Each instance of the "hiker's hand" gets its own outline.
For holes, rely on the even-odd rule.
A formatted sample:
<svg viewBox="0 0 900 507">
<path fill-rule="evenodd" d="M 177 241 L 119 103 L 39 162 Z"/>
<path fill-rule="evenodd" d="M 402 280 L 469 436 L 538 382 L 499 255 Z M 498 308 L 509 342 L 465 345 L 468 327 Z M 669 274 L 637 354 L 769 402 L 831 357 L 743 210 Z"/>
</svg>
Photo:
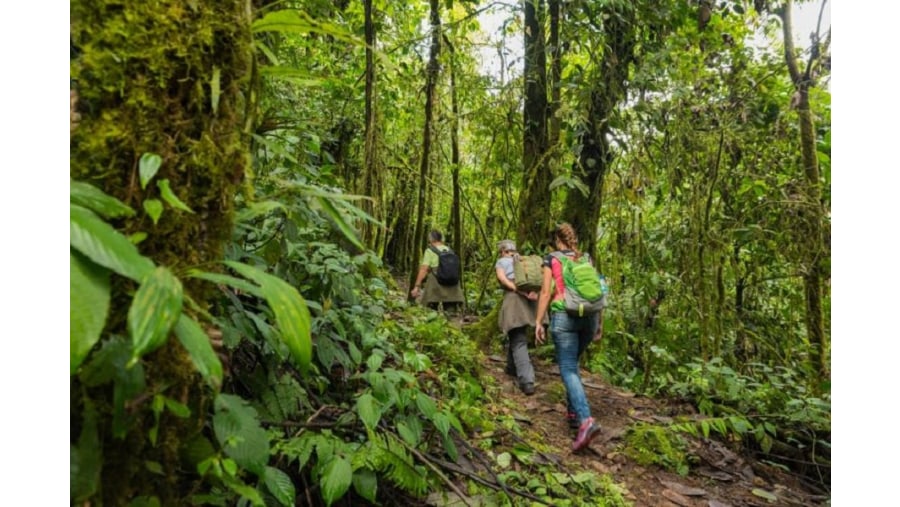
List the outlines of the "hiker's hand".
<svg viewBox="0 0 900 507">
<path fill-rule="evenodd" d="M 535 338 L 536 344 L 541 345 L 545 340 L 546 331 L 542 325 L 538 321 L 535 331 Z"/>
<path fill-rule="evenodd" d="M 595 342 L 600 342 L 602 338 L 603 332 L 602 326 L 598 326 L 597 330 L 593 338 L 594 343 Z"/>
<path fill-rule="evenodd" d="M 417 298 L 418 297 L 420 293 L 420 289 L 418 287 L 414 287 L 410 293 L 413 298 Z"/>
<path fill-rule="evenodd" d="M 526 294 L 526 298 L 531 301 L 534 301 L 538 299 L 538 293 L 534 291 L 530 291 Z"/>
</svg>

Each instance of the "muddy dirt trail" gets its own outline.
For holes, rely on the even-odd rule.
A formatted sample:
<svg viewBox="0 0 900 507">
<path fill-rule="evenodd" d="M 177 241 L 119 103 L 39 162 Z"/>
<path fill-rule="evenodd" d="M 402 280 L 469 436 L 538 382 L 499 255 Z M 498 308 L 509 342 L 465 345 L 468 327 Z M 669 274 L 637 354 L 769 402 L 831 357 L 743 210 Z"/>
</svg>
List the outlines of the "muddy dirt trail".
<svg viewBox="0 0 900 507">
<path fill-rule="evenodd" d="M 536 377 L 536 393 L 531 396 L 524 395 L 517 387 L 515 379 L 504 372 L 505 358 L 493 349 L 486 358 L 485 370 L 497 379 L 504 398 L 511 400 L 516 420 L 541 436 L 557 453 L 548 457 L 568 470 L 588 469 L 610 474 L 628 490 L 626 497 L 637 506 L 726 507 L 755 506 L 811 506 L 828 505 L 828 495 L 808 485 L 799 477 L 767 464 L 740 455 L 715 439 L 697 439 L 684 435 L 689 444 L 687 452 L 697 458 L 686 477 L 657 466 L 642 466 L 622 452 L 626 430 L 635 423 L 666 424 L 681 414 L 696 417 L 687 406 L 676 406 L 621 390 L 610 385 L 598 376 L 582 369 L 581 373 L 594 418 L 602 425 L 603 431 L 591 444 L 590 449 L 577 454 L 570 452 L 575 430 L 570 430 L 565 420 L 564 392 L 556 364 L 532 356 Z"/>
</svg>

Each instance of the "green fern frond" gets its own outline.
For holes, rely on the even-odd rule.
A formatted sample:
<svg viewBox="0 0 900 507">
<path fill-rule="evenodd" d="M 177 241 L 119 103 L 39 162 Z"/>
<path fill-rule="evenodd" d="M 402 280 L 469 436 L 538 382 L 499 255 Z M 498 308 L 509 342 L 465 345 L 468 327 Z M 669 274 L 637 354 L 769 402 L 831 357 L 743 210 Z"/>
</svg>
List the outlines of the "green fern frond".
<svg viewBox="0 0 900 507">
<path fill-rule="evenodd" d="M 388 478 L 392 482 L 403 490 L 415 495 L 420 496 L 428 491 L 429 484 L 424 469 L 415 465 L 411 456 L 403 444 L 392 434 L 377 435 L 373 433 L 370 437 L 371 447 L 368 448 L 371 457 L 367 459 L 372 469 Z"/>
</svg>

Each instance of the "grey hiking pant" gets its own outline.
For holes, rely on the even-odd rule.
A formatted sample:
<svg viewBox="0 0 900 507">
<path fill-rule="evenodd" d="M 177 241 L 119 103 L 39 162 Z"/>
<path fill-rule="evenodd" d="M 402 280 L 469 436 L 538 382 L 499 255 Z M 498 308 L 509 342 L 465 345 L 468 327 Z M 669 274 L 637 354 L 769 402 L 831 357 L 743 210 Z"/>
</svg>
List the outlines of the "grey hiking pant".
<svg viewBox="0 0 900 507">
<path fill-rule="evenodd" d="M 507 361 L 507 371 L 516 375 L 520 387 L 529 384 L 533 384 L 535 380 L 534 370 L 529 355 L 526 328 L 526 326 L 521 326 L 510 330 L 508 334 Z"/>
</svg>

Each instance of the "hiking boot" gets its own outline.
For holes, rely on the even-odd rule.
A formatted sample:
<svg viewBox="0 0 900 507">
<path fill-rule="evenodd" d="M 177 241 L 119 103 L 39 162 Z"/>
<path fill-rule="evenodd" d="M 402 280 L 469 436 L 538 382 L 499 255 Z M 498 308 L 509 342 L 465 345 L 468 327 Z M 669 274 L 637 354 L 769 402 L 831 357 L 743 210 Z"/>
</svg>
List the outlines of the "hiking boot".
<svg viewBox="0 0 900 507">
<path fill-rule="evenodd" d="M 524 394 L 530 396 L 534 394 L 535 392 L 535 388 L 533 383 L 526 383 L 521 386 L 521 389 Z"/>
<path fill-rule="evenodd" d="M 576 414 L 570 411 L 566 413 L 566 421 L 569 428 L 577 430 L 579 426 Z"/>
<path fill-rule="evenodd" d="M 600 425 L 595 422 L 593 417 L 589 417 L 581 424 L 576 439 L 574 440 L 572 448 L 573 452 L 579 451 L 587 447 L 593 438 L 600 434 L 601 429 Z"/>
</svg>

